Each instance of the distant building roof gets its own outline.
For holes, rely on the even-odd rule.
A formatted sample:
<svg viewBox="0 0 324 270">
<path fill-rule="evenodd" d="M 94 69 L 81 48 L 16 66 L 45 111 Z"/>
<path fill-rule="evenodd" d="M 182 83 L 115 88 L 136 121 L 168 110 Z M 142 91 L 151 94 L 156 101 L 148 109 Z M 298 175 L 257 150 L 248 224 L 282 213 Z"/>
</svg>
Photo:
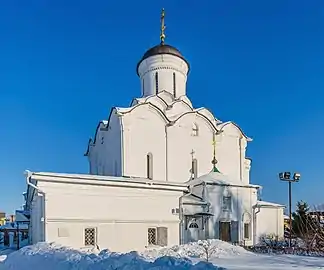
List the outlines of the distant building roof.
<svg viewBox="0 0 324 270">
<path fill-rule="evenodd" d="M 309 212 L 324 212 L 324 203 L 320 204 L 314 205 L 310 207 Z"/>
<path fill-rule="evenodd" d="M 8 222 L 2 226 L 0 226 L 0 230 L 3 229 L 1 230 L 6 229 L 17 229 L 18 227 L 17 228 L 17 223 L 14 223 Z M 19 229 L 28 229 L 28 224 L 19 224 Z"/>
</svg>

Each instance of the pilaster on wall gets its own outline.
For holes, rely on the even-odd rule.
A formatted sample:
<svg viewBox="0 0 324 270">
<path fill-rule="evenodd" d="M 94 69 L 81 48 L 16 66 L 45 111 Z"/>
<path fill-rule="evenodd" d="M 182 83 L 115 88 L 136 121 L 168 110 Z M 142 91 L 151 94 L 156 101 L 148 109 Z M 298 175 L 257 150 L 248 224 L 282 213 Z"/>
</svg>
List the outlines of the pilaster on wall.
<svg viewBox="0 0 324 270">
<path fill-rule="evenodd" d="M 247 184 L 251 183 L 250 182 L 250 175 L 251 163 L 251 159 L 247 158 L 245 158 L 244 161 L 244 172 L 245 170 L 244 177 L 244 182 Z"/>
<path fill-rule="evenodd" d="M 240 137 L 239 140 L 239 146 L 240 164 L 240 180 L 243 181 L 245 180 L 245 175 L 244 170 L 245 172 L 245 155 L 246 151 L 247 143 L 246 139 L 244 137 Z"/>
</svg>

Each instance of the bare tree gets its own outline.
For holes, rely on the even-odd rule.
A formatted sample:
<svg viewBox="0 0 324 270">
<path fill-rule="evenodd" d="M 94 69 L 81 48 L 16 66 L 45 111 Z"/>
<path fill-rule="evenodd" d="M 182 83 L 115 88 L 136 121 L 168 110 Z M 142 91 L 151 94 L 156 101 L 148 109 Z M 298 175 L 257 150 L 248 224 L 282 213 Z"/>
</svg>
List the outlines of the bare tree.
<svg viewBox="0 0 324 270">
<path fill-rule="evenodd" d="M 217 249 L 215 245 L 214 246 L 210 240 L 199 240 L 198 243 L 199 245 L 202 249 L 204 253 L 205 260 L 208 262 L 209 262 L 211 256 L 215 253 L 216 249 Z"/>
<path fill-rule="evenodd" d="M 298 219 L 295 223 L 295 227 L 293 231 L 296 237 L 300 238 L 303 246 L 307 251 L 319 251 L 324 252 L 324 212 L 314 206 L 312 210 L 307 210 L 304 218 Z"/>
</svg>

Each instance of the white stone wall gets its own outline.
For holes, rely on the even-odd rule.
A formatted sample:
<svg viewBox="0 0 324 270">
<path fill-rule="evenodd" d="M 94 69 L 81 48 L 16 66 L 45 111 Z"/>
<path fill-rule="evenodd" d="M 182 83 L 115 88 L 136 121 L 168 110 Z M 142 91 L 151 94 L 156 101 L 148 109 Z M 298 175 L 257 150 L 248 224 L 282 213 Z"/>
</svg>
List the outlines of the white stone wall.
<svg viewBox="0 0 324 270">
<path fill-rule="evenodd" d="M 214 131 L 214 126 L 205 116 L 191 111 L 183 113 L 178 109 L 185 105 L 180 105 L 166 111 L 169 117 L 172 113 L 177 116 L 171 126 L 153 106 L 140 106 L 124 116 L 124 166 L 124 175 L 146 177 L 146 157 L 147 153 L 152 153 L 153 157 L 154 168 L 153 179 L 160 180 L 178 182 L 184 182 L 189 180 L 191 176 L 191 170 L 192 158 L 196 158 L 198 165 L 198 177 L 211 171 L 212 167 L 211 161 L 213 157 L 213 148 L 212 143 Z M 236 127 L 230 124 L 225 127 L 223 133 L 217 137 L 216 156 L 218 162 L 217 167 L 223 173 L 240 182 L 249 183 L 249 168 L 246 170 L 245 161 L 245 148 L 239 145 L 240 140 L 246 146 L 246 139 Z M 198 135 L 194 136 L 193 131 L 194 127 L 198 128 Z"/>
<path fill-rule="evenodd" d="M 282 207 L 272 207 L 274 208 L 266 207 L 260 207 L 260 212 L 256 214 L 256 243 L 258 243 L 261 236 L 266 235 L 272 235 L 277 236 L 281 239 L 284 235 L 284 208 Z"/>
<path fill-rule="evenodd" d="M 146 189 L 138 189 L 127 187 L 113 187 L 92 185 L 55 183 L 39 182 L 39 186 L 46 194 L 46 201 L 45 206 L 46 220 L 46 241 L 50 242 L 54 241 L 59 243 L 77 248 L 84 247 L 84 229 L 90 227 L 96 228 L 97 232 L 97 243 L 100 249 L 107 248 L 114 251 L 126 252 L 132 250 L 142 250 L 148 245 L 147 238 L 147 229 L 150 227 L 168 227 L 168 245 L 175 245 L 179 243 L 179 216 L 172 214 L 172 209 L 178 207 L 179 203 L 179 198 L 183 192 Z M 33 227 L 34 235 L 38 233 L 37 227 Z M 34 237 L 35 240 L 40 238 Z"/>
</svg>

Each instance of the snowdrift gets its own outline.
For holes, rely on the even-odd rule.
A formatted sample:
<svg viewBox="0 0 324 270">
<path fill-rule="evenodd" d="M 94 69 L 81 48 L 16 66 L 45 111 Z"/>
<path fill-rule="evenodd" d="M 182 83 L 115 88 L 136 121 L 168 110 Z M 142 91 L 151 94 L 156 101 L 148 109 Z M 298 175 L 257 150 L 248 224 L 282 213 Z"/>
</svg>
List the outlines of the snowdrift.
<svg viewBox="0 0 324 270">
<path fill-rule="evenodd" d="M 195 264 L 189 257 L 203 258 L 202 248 L 202 244 L 212 244 L 216 251 L 211 256 L 226 255 L 226 251 L 230 254 L 240 254 L 246 252 L 244 249 L 215 240 L 207 242 L 194 243 L 187 245 L 177 246 L 170 249 L 164 248 L 148 250 L 140 254 L 136 252 L 132 252 L 124 254 L 115 253 L 105 250 L 99 252 L 95 250 L 76 250 L 52 243 L 41 243 L 31 246 L 25 247 L 18 251 L 9 254 L 3 262 L 0 262 L 0 270 L 28 270 L 32 269 L 37 270 L 41 269 L 52 270 L 113 270 L 145 270 L 149 269 L 160 270 L 165 270 L 169 269 L 178 270 L 195 270 L 224 269 L 207 262 L 201 261 Z"/>
<path fill-rule="evenodd" d="M 241 247 L 232 245 L 226 242 L 220 240 L 212 239 L 213 240 L 200 241 L 178 246 L 179 245 L 169 248 L 151 248 L 139 254 L 149 260 L 153 260 L 162 256 L 170 256 L 178 258 L 195 258 L 206 259 L 206 251 L 210 259 L 236 256 L 245 255 L 256 255 L 248 251 Z"/>
</svg>

